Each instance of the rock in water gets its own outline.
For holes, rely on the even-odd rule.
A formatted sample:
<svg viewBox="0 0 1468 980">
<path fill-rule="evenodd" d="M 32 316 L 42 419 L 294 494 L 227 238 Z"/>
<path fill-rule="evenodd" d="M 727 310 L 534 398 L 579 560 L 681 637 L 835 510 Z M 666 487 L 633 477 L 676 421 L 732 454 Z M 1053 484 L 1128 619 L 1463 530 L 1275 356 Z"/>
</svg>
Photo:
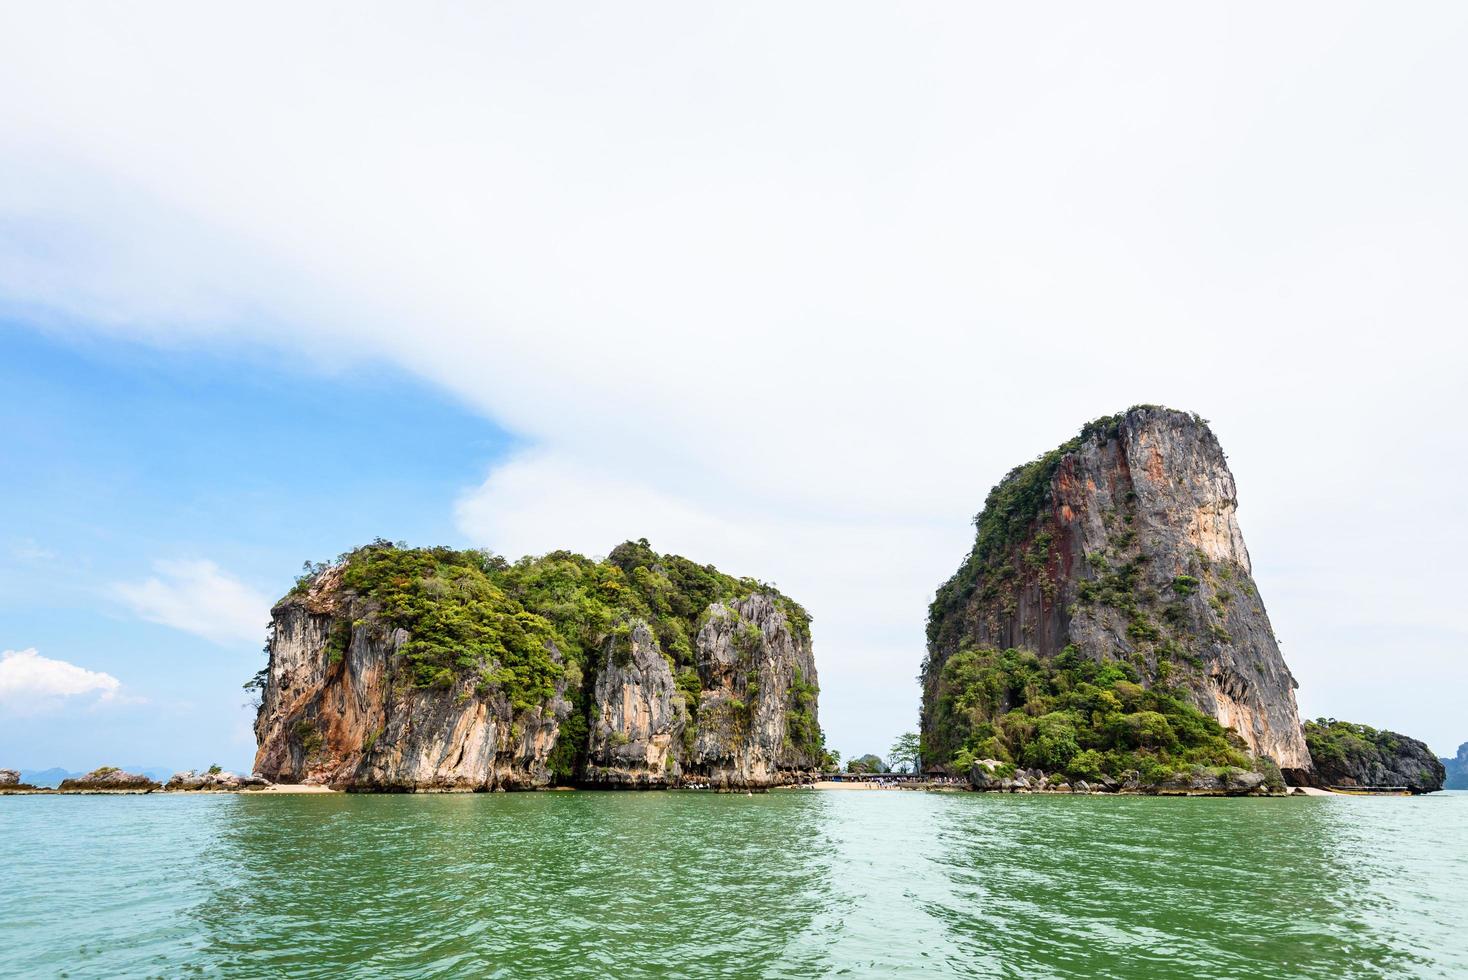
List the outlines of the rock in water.
<svg viewBox="0 0 1468 980">
<path fill-rule="evenodd" d="M 1405 788 L 1416 794 L 1443 790 L 1446 774 L 1444 765 L 1423 742 L 1398 733 L 1331 719 L 1319 719 L 1305 723 L 1304 732 L 1315 766 L 1312 784 L 1324 788 Z"/>
<path fill-rule="evenodd" d="M 242 776 L 233 772 L 218 770 L 201 772 L 194 770 L 176 772 L 163 787 L 170 791 L 224 791 L 228 792 L 264 788 L 269 785 L 268 781 L 258 776 Z"/>
<path fill-rule="evenodd" d="M 126 772 L 115 767 L 102 766 L 81 777 L 63 780 L 59 787 L 60 791 L 67 792 L 106 790 L 131 790 L 150 791 L 160 789 L 160 784 L 143 774 Z"/>
<path fill-rule="evenodd" d="M 12 769 L 0 769 L 0 787 L 14 787 L 20 785 L 20 771 Z"/>
<path fill-rule="evenodd" d="M 1312 761 L 1301 732 L 1294 693 L 1296 682 L 1283 659 L 1251 573 L 1250 561 L 1236 517 L 1236 487 L 1218 442 L 1204 421 L 1193 414 L 1145 405 L 1086 425 L 1079 437 L 1010 472 L 991 492 L 977 520 L 976 546 L 956 574 L 940 588 L 930 609 L 923 712 L 925 753 L 943 760 L 957 752 L 934 723 L 936 688 L 945 662 L 962 648 L 1022 648 L 1049 659 L 1069 647 L 1086 659 L 1117 659 L 1134 667 L 1144 685 L 1164 680 L 1184 692 L 1199 709 L 1234 731 L 1253 754 L 1270 758 L 1295 779 L 1305 780 Z"/>
<path fill-rule="evenodd" d="M 487 553 L 399 548 L 383 541 L 355 550 L 330 567 L 313 567 L 274 608 L 266 667 L 253 683 L 260 691 L 256 772 L 276 782 L 313 782 L 360 789 L 463 790 L 534 788 L 557 782 L 622 787 L 676 786 L 689 782 L 723 788 L 763 787 L 797 780 L 824 762 L 808 616 L 798 604 L 754 579 L 737 579 L 676 556 L 660 556 L 643 541 L 622 544 L 603 562 L 562 551 L 512 564 Z"/>
</svg>

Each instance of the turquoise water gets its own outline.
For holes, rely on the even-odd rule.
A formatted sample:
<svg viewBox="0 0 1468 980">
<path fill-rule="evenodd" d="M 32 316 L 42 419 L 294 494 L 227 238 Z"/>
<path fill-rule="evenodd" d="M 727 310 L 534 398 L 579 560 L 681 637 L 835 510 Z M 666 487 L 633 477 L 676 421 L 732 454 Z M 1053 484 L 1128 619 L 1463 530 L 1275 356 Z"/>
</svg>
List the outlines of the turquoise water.
<svg viewBox="0 0 1468 980">
<path fill-rule="evenodd" d="M 1468 975 L 1468 793 L 1401 799 L 1167 799 L 796 791 L 746 797 L 690 793 L 561 793 L 455 796 L 152 796 L 0 798 L 7 867 L 0 893 L 0 974 L 44 976 L 503 976 L 508 977 L 1271 976 L 1346 977 Z"/>
</svg>

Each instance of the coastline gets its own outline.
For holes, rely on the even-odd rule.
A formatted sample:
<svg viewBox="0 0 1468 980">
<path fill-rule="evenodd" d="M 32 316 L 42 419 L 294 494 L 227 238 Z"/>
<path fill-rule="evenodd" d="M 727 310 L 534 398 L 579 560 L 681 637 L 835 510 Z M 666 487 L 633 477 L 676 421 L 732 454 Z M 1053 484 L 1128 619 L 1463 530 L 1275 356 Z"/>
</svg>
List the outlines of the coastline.
<svg viewBox="0 0 1468 980">
<path fill-rule="evenodd" d="M 961 793 L 992 793 L 1006 795 L 1105 796 L 1174 796 L 1205 797 L 1248 796 L 1274 798 L 1303 797 L 1343 797 L 1353 795 L 1314 787 L 1291 787 L 1287 792 L 1270 794 L 1230 794 L 1201 791 L 1142 792 L 1130 791 L 1106 792 L 1079 792 L 1067 789 L 1023 790 L 976 790 L 961 784 L 934 783 L 818 780 L 813 782 L 784 784 L 753 790 L 729 790 L 725 795 L 770 791 L 875 792 L 879 791 Z M 319 795 L 344 794 L 348 791 L 320 784 L 291 784 L 282 783 L 259 787 L 244 787 L 233 789 L 136 789 L 132 788 L 63 790 L 43 787 L 21 788 L 0 787 L 0 796 L 61 795 L 72 796 L 149 795 Z M 560 786 L 528 791 L 533 792 L 574 792 L 578 787 Z M 356 795 L 400 795 L 367 792 Z M 424 790 L 420 795 L 432 795 L 435 790 Z M 691 789 L 679 791 L 704 792 L 708 790 Z"/>
<path fill-rule="evenodd" d="M 340 793 L 341 791 L 322 785 L 288 784 L 273 784 L 265 787 L 247 787 L 235 789 L 135 789 L 131 788 L 117 789 L 92 788 L 63 790 L 49 787 L 19 788 L 0 788 L 0 796 L 22 796 L 45 795 L 49 796 L 154 795 L 166 796 L 183 795 L 311 795 Z"/>
</svg>

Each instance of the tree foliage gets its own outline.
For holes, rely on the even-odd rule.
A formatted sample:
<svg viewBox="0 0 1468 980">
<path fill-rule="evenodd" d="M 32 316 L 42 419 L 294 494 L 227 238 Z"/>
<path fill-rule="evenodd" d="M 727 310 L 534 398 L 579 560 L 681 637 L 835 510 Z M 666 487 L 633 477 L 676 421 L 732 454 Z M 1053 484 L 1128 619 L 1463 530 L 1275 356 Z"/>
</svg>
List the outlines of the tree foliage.
<svg viewBox="0 0 1468 980">
<path fill-rule="evenodd" d="M 1255 768 L 1240 739 L 1186 700 L 1181 693 L 1161 685 L 1143 688 L 1131 664 L 1112 660 L 1092 661 L 1068 648 L 1050 662 L 1024 650 L 965 649 L 948 659 L 938 680 L 934 722 L 935 742 L 956 747 L 947 758 L 928 758 L 924 762 L 964 771 L 975 761 L 986 758 L 1080 778 L 1095 778 L 1135 770 L 1152 781 L 1195 766 Z"/>
<path fill-rule="evenodd" d="M 916 732 L 908 732 L 898 736 L 889 750 L 888 762 L 894 772 L 917 772 L 921 766 L 920 738 Z"/>
</svg>

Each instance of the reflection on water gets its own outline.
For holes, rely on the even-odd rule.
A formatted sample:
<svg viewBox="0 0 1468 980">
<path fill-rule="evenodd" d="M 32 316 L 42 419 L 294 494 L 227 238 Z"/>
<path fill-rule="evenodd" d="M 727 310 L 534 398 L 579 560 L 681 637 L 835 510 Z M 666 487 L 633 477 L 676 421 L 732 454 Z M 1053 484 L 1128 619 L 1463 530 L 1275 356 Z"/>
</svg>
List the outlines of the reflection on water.
<svg viewBox="0 0 1468 980">
<path fill-rule="evenodd" d="M 458 796 L 0 798 L 0 827 L 14 856 L 0 901 L 1 972 L 47 976 L 188 975 L 613 976 L 1403 976 L 1468 972 L 1461 921 L 1468 891 L 1468 793 L 1413 799 L 1248 800 L 1000 797 L 969 794 L 784 792 L 751 797 L 682 793 L 560 793 Z"/>
<path fill-rule="evenodd" d="M 1183 799 L 1124 799 L 1005 797 L 949 809 L 938 837 L 950 893 L 927 910 L 947 923 L 964 959 L 1026 973 L 1062 969 L 1089 976 L 1301 975 L 1305 976 L 1400 975 L 1423 963 L 1376 937 L 1369 885 L 1359 869 L 1337 859 L 1335 801 Z"/>
<path fill-rule="evenodd" d="M 224 964 L 271 969 L 286 966 L 335 976 L 348 964 L 374 971 L 438 975 L 564 976 L 575 972 L 628 974 L 622 966 L 701 970 L 735 962 L 752 977 L 785 953 L 787 937 L 802 932 L 828 891 L 829 862 L 812 858 L 822 850 L 820 799 L 738 798 L 658 793 L 626 795 L 558 793 L 496 796 L 302 798 L 284 814 L 276 799 L 243 798 L 221 829 L 217 857 L 239 871 L 235 882 L 208 895 L 193 912 Z M 252 925 L 243 936 L 237 927 L 242 918 Z"/>
</svg>

